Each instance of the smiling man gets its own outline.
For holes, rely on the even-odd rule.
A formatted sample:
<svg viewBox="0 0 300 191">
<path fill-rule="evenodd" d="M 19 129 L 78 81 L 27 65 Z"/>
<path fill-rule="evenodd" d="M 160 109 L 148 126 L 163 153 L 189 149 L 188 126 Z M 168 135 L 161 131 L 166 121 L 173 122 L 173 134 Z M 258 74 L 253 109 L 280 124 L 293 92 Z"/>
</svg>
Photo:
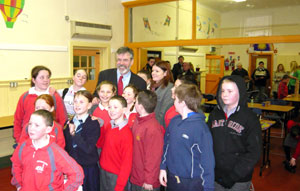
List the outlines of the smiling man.
<svg viewBox="0 0 300 191">
<path fill-rule="evenodd" d="M 97 86 L 103 81 L 105 80 L 110 81 L 117 87 L 117 93 L 118 95 L 122 95 L 123 90 L 128 84 L 132 84 L 136 86 L 139 90 L 146 90 L 146 84 L 144 80 L 142 78 L 130 71 L 130 69 L 133 64 L 134 54 L 132 49 L 128 47 L 121 47 L 117 50 L 116 55 L 116 62 L 117 68 L 109 69 L 100 72 L 98 78 Z M 98 97 L 96 92 L 94 92 L 94 96 Z M 95 103 L 94 101 L 93 99 L 93 103 Z"/>
</svg>

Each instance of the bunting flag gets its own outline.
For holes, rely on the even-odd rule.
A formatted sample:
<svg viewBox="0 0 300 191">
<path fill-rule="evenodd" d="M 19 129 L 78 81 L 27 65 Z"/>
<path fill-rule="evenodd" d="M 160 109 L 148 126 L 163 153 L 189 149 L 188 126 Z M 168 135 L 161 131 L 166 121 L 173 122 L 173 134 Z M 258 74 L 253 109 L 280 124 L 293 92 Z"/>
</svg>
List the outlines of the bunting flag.
<svg viewBox="0 0 300 191">
<path fill-rule="evenodd" d="M 170 24 L 171 17 L 167 15 L 166 20 L 165 18 L 164 27 L 165 25 L 169 26 Z"/>
<path fill-rule="evenodd" d="M 15 22 L 18 16 L 19 16 L 23 9 L 25 2 L 25 0 L 0 0 L 0 9 L 3 17 L 5 21 L 7 29 L 8 28 L 13 28 Z"/>
<path fill-rule="evenodd" d="M 143 20 L 145 29 L 149 29 L 151 31 L 150 23 L 149 22 L 148 18 L 144 17 Z"/>
</svg>

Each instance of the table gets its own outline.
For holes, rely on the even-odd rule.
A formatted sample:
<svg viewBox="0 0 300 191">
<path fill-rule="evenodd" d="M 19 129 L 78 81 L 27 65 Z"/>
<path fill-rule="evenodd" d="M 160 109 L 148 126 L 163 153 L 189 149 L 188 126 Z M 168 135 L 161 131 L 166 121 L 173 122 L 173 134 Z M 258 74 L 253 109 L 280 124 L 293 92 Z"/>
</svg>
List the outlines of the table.
<svg viewBox="0 0 300 191">
<path fill-rule="evenodd" d="M 291 97 L 287 97 L 283 98 L 283 100 L 291 102 L 300 102 L 300 95 L 297 96 L 293 95 Z"/>
<path fill-rule="evenodd" d="M 279 116 L 283 116 L 284 130 L 284 138 L 286 135 L 287 128 L 286 126 L 287 122 L 291 117 L 291 113 L 294 108 L 295 108 L 294 106 L 286 105 L 272 105 L 262 106 L 262 104 L 258 103 L 248 103 L 248 107 L 251 108 L 257 108 L 263 110 L 261 111 L 266 111 L 279 113 Z M 213 100 L 209 101 L 205 101 L 204 104 L 211 105 L 216 105 L 217 103 L 217 101 L 216 100 Z"/>
<path fill-rule="evenodd" d="M 284 105 L 274 105 L 262 106 L 262 104 L 258 103 L 248 103 L 248 107 L 251 108 L 256 108 L 260 109 L 264 111 L 268 111 L 281 112 L 287 113 L 293 110 L 294 108 L 294 106 Z M 213 100 L 209 101 L 205 101 L 204 104 L 211 105 L 216 105 L 217 103 L 217 101 L 216 100 Z"/>
<path fill-rule="evenodd" d="M 275 121 L 268 120 L 264 119 L 261 119 L 260 121 L 261 127 L 263 134 L 263 155 L 262 164 L 260 168 L 259 176 L 262 176 L 262 172 L 265 166 L 267 169 L 270 166 L 271 162 L 269 158 L 270 148 L 270 137 L 271 127 L 277 122 Z"/>
</svg>

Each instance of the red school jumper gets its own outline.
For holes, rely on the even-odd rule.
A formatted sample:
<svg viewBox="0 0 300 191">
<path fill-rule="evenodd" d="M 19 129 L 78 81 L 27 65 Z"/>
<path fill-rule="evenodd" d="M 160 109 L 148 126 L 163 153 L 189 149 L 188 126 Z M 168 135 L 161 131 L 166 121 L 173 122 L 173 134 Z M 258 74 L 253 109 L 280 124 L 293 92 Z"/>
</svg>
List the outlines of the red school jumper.
<svg viewBox="0 0 300 191">
<path fill-rule="evenodd" d="M 164 117 L 166 128 L 167 128 L 172 118 L 179 114 L 176 110 L 175 106 L 174 105 L 168 109 L 165 115 L 165 119 Z"/>
<path fill-rule="evenodd" d="M 105 133 L 104 142 L 100 157 L 100 165 L 102 169 L 110 173 L 116 174 L 118 177 L 116 182 L 115 191 L 123 191 L 128 181 L 128 180 L 132 166 L 132 147 L 133 139 L 131 130 L 127 123 L 123 128 L 116 127 L 112 128 L 112 124 L 108 123 L 105 129 Z"/>
<path fill-rule="evenodd" d="M 29 121 L 31 115 L 35 110 L 35 104 L 34 104 L 38 95 L 34 94 L 30 94 L 28 91 L 21 95 L 19 99 L 16 110 L 14 116 L 14 122 L 13 135 L 16 140 L 16 142 L 19 142 L 19 139 L 21 135 L 22 129 Z M 55 101 L 55 106 L 56 104 L 55 113 L 56 113 L 55 120 L 63 127 L 68 118 L 67 117 L 67 113 L 62 99 L 57 92 L 54 93 Z"/>
<path fill-rule="evenodd" d="M 54 120 L 52 131 L 48 134 L 55 139 L 55 143 L 63 149 L 65 148 L 65 138 L 63 133 L 63 129 L 60 124 L 59 124 L 55 121 Z M 26 127 L 22 129 L 22 133 L 19 140 L 18 144 L 22 143 L 23 142 L 29 138 L 28 131 L 28 124 L 24 126 Z"/>
<path fill-rule="evenodd" d="M 133 138 L 133 159 L 132 170 L 130 180 L 130 182 L 141 187 L 142 187 L 144 183 L 151 184 L 155 188 L 159 188 L 160 186 L 159 178 L 160 166 L 163 149 L 163 128 L 155 118 L 155 113 L 152 113 L 143 117 L 137 116 L 135 122 L 132 127 Z"/>
<path fill-rule="evenodd" d="M 50 141 L 48 145 L 44 147 L 36 149 L 33 145 L 31 139 L 28 139 L 17 147 L 13 154 L 11 158 L 12 164 L 12 173 L 13 177 L 11 181 L 12 185 L 16 186 L 17 189 L 21 187 L 21 191 L 37 191 L 41 190 L 45 191 L 50 190 L 61 191 L 68 190 L 72 191 L 76 191 L 81 184 L 82 186 L 84 175 L 81 166 L 77 164 L 75 160 L 71 157 L 60 147 L 56 144 L 54 139 L 50 137 Z M 64 185 L 64 174 L 67 175 L 68 180 Z"/>
<path fill-rule="evenodd" d="M 108 126 L 105 124 L 109 124 L 111 120 L 111 119 L 109 115 L 107 110 L 101 105 L 101 107 L 100 108 L 100 104 L 94 111 L 92 115 L 99 118 L 103 120 L 104 122 L 103 126 L 100 129 L 100 136 L 96 144 L 97 148 L 102 148 L 104 143 L 104 138 L 105 128 Z"/>
</svg>

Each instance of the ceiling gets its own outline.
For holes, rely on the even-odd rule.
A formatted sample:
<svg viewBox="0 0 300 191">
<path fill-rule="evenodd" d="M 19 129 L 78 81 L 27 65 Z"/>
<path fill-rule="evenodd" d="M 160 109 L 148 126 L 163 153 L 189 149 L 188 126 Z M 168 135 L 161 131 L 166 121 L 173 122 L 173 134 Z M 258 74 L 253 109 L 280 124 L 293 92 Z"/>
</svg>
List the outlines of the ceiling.
<svg viewBox="0 0 300 191">
<path fill-rule="evenodd" d="M 227 12 L 241 10 L 264 9 L 269 8 L 273 8 L 291 6 L 295 6 L 300 5 L 300 0 L 248 0 L 244 2 L 235 2 L 232 0 L 197 0 L 200 4 L 220 12 Z"/>
</svg>

